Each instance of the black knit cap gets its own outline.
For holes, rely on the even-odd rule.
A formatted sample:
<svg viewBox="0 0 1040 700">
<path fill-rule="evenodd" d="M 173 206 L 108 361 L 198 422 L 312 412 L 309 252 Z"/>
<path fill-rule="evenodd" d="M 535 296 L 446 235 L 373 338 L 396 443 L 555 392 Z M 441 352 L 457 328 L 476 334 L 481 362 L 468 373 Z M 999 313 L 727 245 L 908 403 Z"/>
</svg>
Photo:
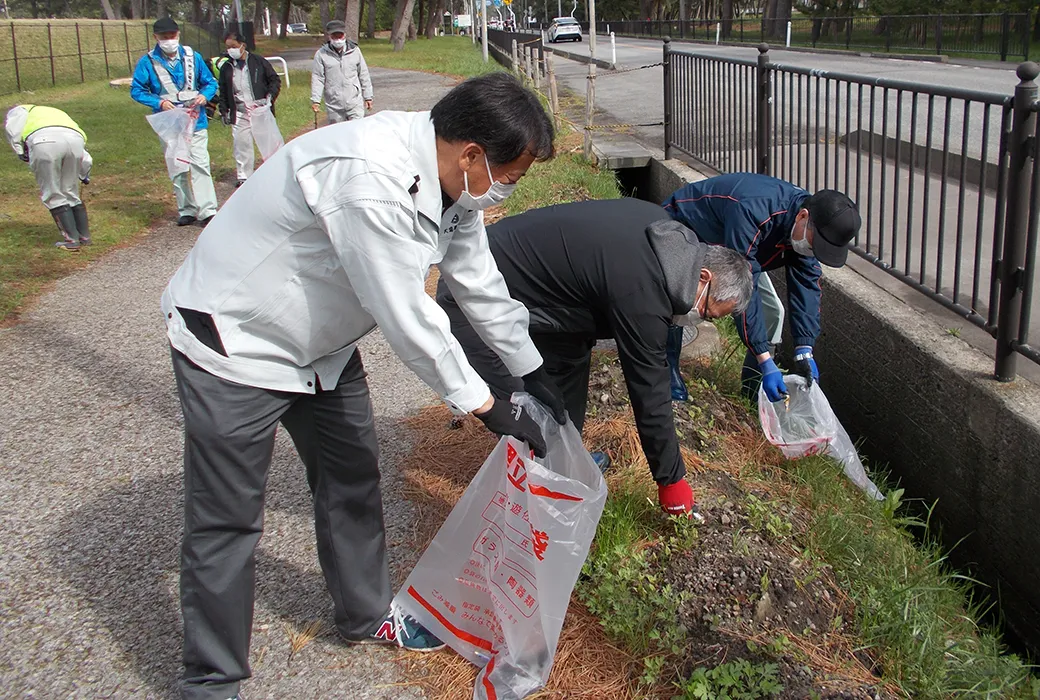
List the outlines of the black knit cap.
<svg viewBox="0 0 1040 700">
<path fill-rule="evenodd" d="M 153 25 L 153 33 L 156 34 L 179 31 L 179 28 L 176 22 L 170 17 L 165 17 L 157 20 Z"/>
<path fill-rule="evenodd" d="M 808 199 L 803 206 L 809 213 L 810 220 L 816 232 L 813 238 L 813 254 L 820 262 L 831 267 L 842 267 L 846 262 L 848 254 L 847 246 L 857 234 L 861 225 L 861 218 L 856 205 L 848 196 L 835 190 L 824 189 L 817 192 Z"/>
</svg>

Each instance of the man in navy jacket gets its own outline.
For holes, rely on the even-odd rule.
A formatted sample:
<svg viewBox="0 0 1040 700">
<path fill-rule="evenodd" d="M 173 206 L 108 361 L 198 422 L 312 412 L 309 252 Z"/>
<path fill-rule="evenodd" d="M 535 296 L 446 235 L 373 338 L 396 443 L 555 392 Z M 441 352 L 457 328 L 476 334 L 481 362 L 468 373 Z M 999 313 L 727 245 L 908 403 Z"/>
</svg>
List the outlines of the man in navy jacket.
<svg viewBox="0 0 1040 700">
<path fill-rule="evenodd" d="M 862 223 L 856 204 L 843 193 L 824 189 L 813 195 L 783 180 L 757 174 L 737 173 L 714 177 L 684 186 L 663 203 L 666 210 L 698 235 L 706 243 L 726 246 L 747 256 L 755 276 L 755 292 L 745 313 L 735 315 L 738 333 L 748 349 L 742 374 L 744 394 L 755 397 L 760 380 L 770 401 L 779 401 L 787 392 L 783 377 L 772 356 L 781 339 L 784 316 L 783 306 L 765 271 L 786 267 L 791 332 L 794 337 L 796 371 L 811 381 L 820 377 L 813 355 L 813 347 L 820 331 L 820 263 L 833 267 L 843 267 L 848 255 L 847 245 L 856 235 Z"/>
</svg>

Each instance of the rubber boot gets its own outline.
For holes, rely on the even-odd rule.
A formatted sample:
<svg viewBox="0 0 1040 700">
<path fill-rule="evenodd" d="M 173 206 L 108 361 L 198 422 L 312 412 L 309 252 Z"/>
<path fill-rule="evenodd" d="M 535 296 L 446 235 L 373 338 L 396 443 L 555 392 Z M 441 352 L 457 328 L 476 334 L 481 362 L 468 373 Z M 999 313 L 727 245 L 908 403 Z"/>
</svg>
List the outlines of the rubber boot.
<svg viewBox="0 0 1040 700">
<path fill-rule="evenodd" d="M 666 350 L 667 359 L 670 369 L 670 376 L 671 396 L 673 401 L 688 401 L 688 391 L 680 371 L 679 362 L 682 348 L 683 330 L 682 326 L 671 326 L 669 329 Z"/>
<path fill-rule="evenodd" d="M 91 245 L 92 241 L 91 239 L 86 207 L 81 203 L 71 208 L 79 235 L 79 242 L 80 246 L 84 246 Z"/>
<path fill-rule="evenodd" d="M 75 217 L 70 206 L 66 205 L 62 205 L 50 210 L 53 218 L 57 226 L 63 237 L 63 240 L 56 243 L 56 247 L 63 248 L 69 251 L 75 252 L 79 251 L 79 235 L 76 223 Z"/>
</svg>

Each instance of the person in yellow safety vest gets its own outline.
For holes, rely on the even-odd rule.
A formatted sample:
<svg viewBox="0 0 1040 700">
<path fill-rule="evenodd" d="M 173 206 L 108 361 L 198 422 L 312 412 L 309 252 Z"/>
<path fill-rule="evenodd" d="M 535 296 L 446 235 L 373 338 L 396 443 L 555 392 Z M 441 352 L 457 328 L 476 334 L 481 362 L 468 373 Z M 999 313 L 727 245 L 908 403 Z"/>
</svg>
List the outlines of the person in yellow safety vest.
<svg viewBox="0 0 1040 700">
<path fill-rule="evenodd" d="M 14 152 L 30 166 L 41 192 L 41 199 L 52 215 L 63 237 L 55 246 L 70 252 L 78 252 L 82 246 L 91 245 L 91 239 L 86 208 L 79 196 L 79 185 L 88 183 L 93 160 L 85 147 L 86 135 L 76 122 L 60 109 L 39 105 L 24 104 L 13 107 L 6 113 L 5 128 L 7 138 Z"/>
</svg>

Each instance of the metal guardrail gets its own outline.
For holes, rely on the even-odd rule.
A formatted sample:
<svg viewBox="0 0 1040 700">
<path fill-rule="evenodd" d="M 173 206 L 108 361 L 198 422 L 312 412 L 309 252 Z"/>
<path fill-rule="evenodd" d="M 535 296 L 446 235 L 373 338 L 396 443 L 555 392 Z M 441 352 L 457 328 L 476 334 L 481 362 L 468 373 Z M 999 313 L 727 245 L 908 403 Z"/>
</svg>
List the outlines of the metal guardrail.
<svg viewBox="0 0 1040 700">
<path fill-rule="evenodd" d="M 991 334 L 997 340 L 995 374 L 1002 382 L 1014 379 L 1018 354 L 1040 363 L 1038 348 L 1030 343 L 1031 314 L 1037 274 L 1038 221 L 1040 217 L 1040 134 L 1037 78 L 1040 66 L 1026 62 L 1018 68 L 1020 82 L 1013 96 L 790 66 L 769 62 L 768 46 L 761 45 L 757 62 L 675 49 L 667 38 L 664 43 L 664 119 L 666 158 L 678 152 L 719 172 L 755 171 L 785 179 L 812 192 L 825 187 L 845 191 L 859 203 L 864 224 L 852 248 L 860 256 Z"/>
<path fill-rule="evenodd" d="M 758 16 L 740 16 L 728 19 L 604 21 L 596 22 L 599 33 L 639 37 L 672 38 L 733 43 L 757 43 L 768 41 L 778 45 L 892 53 L 953 54 L 1005 60 L 1029 59 L 1032 24 L 1029 13 L 984 14 L 891 15 L 877 16 L 801 17 L 786 20 L 766 20 Z M 586 22 L 582 29 L 589 30 Z"/>
</svg>

